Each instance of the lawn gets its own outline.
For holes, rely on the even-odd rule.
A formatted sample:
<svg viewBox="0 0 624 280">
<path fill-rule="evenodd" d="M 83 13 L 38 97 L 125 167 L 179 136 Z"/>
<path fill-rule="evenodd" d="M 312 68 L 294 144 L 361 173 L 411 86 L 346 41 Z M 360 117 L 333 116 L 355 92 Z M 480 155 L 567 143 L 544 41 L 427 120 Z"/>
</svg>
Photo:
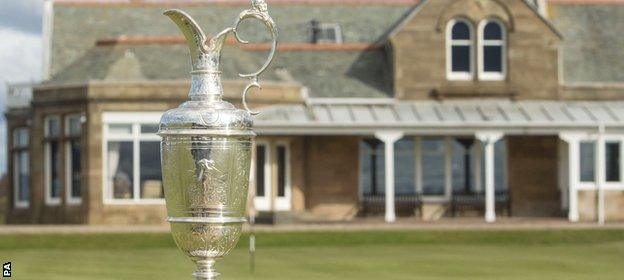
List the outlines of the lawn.
<svg viewBox="0 0 624 280">
<path fill-rule="evenodd" d="M 397 231 L 375 232 L 269 233 L 258 234 L 258 247 L 255 273 L 250 272 L 246 236 L 236 250 L 217 267 L 225 275 L 220 279 L 294 279 L 298 280 L 339 279 L 584 279 L 624 279 L 624 230 L 552 230 L 548 231 Z M 194 265 L 175 248 L 168 234 L 85 234 L 81 235 L 0 235 L 0 262 L 13 261 L 13 279 L 137 279 L 189 279 Z"/>
</svg>

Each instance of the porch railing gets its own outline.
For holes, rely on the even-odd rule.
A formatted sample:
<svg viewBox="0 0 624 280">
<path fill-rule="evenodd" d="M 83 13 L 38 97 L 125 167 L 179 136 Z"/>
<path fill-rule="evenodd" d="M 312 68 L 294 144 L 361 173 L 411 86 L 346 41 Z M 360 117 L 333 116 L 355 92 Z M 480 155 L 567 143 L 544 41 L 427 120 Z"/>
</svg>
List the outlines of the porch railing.
<svg viewBox="0 0 624 280">
<path fill-rule="evenodd" d="M 449 201 L 450 213 L 453 217 L 457 216 L 459 212 L 470 210 L 475 211 L 485 211 L 485 193 L 479 192 L 477 193 L 454 193 Z M 385 195 L 382 194 L 378 195 L 365 195 L 360 198 L 360 216 L 369 216 L 382 215 L 385 211 Z M 422 203 L 422 195 L 418 194 L 411 194 L 407 195 L 395 195 L 395 208 L 398 215 L 413 215 L 419 210 Z M 497 213 L 504 214 L 511 217 L 511 200 L 508 191 L 499 191 L 495 193 L 495 207 Z"/>
<path fill-rule="evenodd" d="M 485 211 L 485 192 L 477 192 L 475 193 L 453 193 L 451 200 L 451 213 L 453 217 L 456 217 L 458 212 L 469 210 L 480 211 Z M 495 207 L 496 213 L 500 213 L 505 212 L 506 216 L 511 216 L 511 200 L 508 192 L 504 191 L 499 191 L 495 193 Z"/>
<path fill-rule="evenodd" d="M 370 216 L 383 214 L 385 211 L 385 195 L 381 194 L 382 195 L 364 195 L 361 199 L 360 203 L 361 215 L 366 216 Z M 396 212 L 400 215 L 413 215 L 415 211 L 419 209 L 422 202 L 420 195 L 416 194 L 403 195 L 399 194 L 400 195 L 395 195 L 395 208 Z"/>
</svg>

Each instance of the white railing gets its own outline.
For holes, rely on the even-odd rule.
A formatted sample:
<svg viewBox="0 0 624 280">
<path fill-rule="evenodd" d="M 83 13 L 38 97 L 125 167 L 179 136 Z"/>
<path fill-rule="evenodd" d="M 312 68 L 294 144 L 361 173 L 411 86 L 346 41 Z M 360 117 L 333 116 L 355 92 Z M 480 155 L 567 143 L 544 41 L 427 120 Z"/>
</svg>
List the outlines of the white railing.
<svg viewBox="0 0 624 280">
<path fill-rule="evenodd" d="M 7 84 L 7 88 L 6 103 L 7 109 L 15 109 L 26 108 L 30 107 L 30 103 L 32 99 L 33 93 L 33 84 L 27 83 L 23 83 L 21 84 Z"/>
</svg>

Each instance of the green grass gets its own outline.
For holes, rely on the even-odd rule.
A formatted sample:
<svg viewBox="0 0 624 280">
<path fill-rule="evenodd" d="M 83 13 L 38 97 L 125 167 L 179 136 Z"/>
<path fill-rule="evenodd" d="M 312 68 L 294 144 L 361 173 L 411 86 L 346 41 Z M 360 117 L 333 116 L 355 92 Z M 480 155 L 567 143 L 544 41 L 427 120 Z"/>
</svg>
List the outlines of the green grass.
<svg viewBox="0 0 624 280">
<path fill-rule="evenodd" d="M 236 250 L 217 266 L 224 275 L 221 279 L 293 279 L 297 280 L 318 279 L 547 279 L 624 279 L 624 230 L 554 230 L 550 231 L 400 231 L 378 232 L 264 233 L 257 236 L 258 247 L 255 273 L 250 273 L 246 237 L 244 237 Z M 0 262 L 13 261 L 14 279 L 191 279 L 192 263 L 176 249 L 168 234 L 86 234 L 82 235 L 14 235 L 0 236 Z"/>
</svg>

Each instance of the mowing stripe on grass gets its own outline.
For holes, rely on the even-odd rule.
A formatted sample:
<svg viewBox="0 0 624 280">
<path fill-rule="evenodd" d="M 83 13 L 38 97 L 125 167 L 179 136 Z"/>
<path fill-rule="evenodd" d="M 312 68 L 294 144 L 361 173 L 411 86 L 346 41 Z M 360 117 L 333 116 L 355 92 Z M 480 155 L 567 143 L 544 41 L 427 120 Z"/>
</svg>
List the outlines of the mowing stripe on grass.
<svg viewBox="0 0 624 280">
<path fill-rule="evenodd" d="M 267 247 L 343 246 L 378 245 L 427 244 L 457 244 L 492 245 L 503 244 L 507 245 L 562 244 L 585 244 L 624 241 L 624 229 L 607 229 L 603 230 L 540 230 L 494 231 L 490 230 L 484 231 L 475 230 L 461 231 L 373 231 L 351 232 L 299 232 L 277 233 L 257 233 L 257 244 L 258 248 Z M 34 235 L 4 235 L 0 237 L 0 250 L 7 249 L 32 249 L 41 248 L 76 249 L 147 249 L 176 247 L 170 235 L 165 233 L 131 233 L 129 234 L 56 234 Z M 243 235 L 238 246 L 247 247 L 248 235 Z"/>
</svg>

